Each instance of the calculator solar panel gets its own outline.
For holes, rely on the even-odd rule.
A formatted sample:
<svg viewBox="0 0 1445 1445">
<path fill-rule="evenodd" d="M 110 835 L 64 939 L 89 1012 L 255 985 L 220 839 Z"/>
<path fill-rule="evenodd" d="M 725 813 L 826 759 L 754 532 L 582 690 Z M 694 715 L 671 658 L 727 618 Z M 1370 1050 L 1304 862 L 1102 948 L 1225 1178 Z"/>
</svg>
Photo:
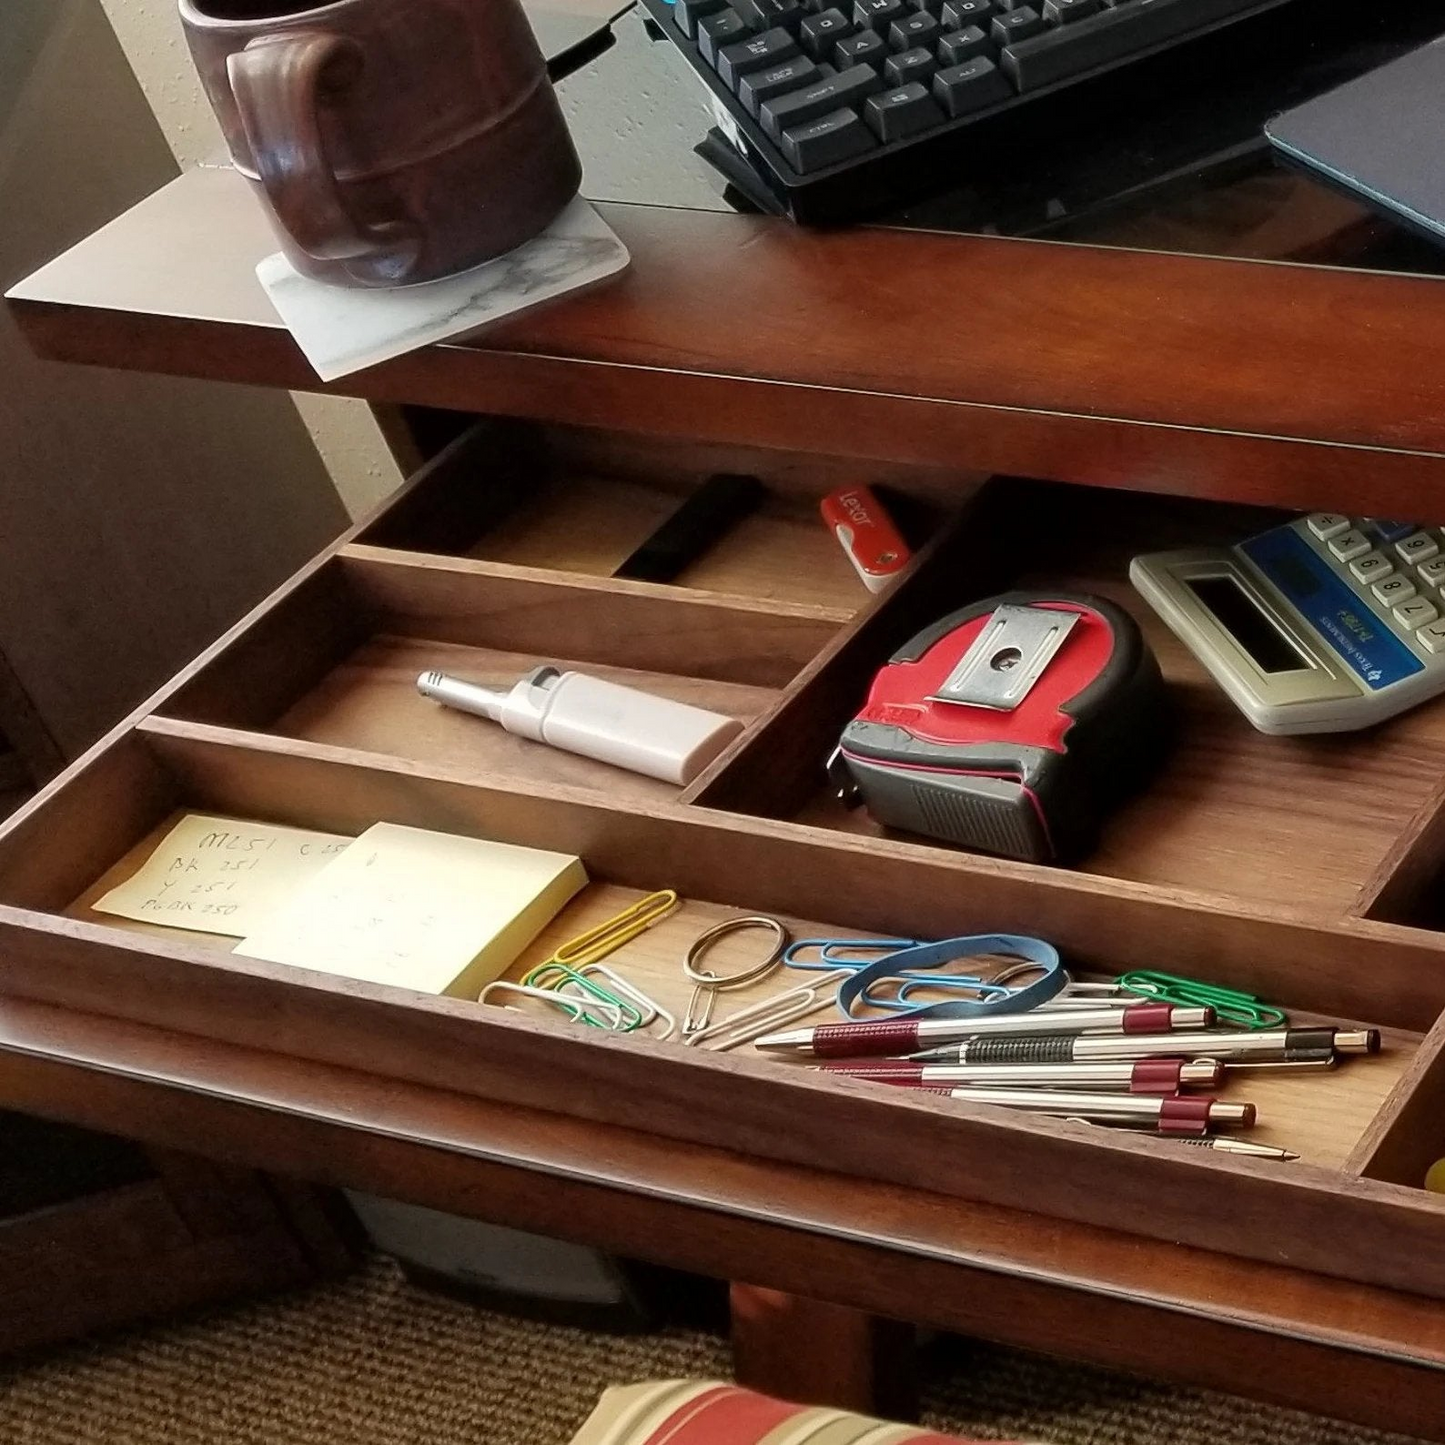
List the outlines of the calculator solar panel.
<svg viewBox="0 0 1445 1445">
<path fill-rule="evenodd" d="M 719 128 L 786 212 L 800 220 L 840 218 L 899 188 L 894 182 L 945 166 L 977 124 L 1290 2 L 1286 0 L 641 0 L 656 25 L 682 52 L 708 91 Z"/>
</svg>

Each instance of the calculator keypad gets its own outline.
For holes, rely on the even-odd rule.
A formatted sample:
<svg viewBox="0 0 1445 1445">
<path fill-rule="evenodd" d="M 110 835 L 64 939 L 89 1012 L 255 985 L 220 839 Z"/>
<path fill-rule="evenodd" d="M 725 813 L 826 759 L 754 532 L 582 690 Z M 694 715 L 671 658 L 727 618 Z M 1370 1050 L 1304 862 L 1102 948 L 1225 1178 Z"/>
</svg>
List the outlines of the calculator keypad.
<svg viewBox="0 0 1445 1445">
<path fill-rule="evenodd" d="M 1390 560 L 1382 553 L 1374 549 L 1349 564 L 1351 573 L 1361 582 L 1370 582 L 1382 578 L 1390 577 L 1394 569 Z"/>
<path fill-rule="evenodd" d="M 1350 529 L 1351 523 L 1349 518 L 1340 514 L 1314 513 L 1308 517 L 1307 524 L 1311 532 L 1322 541 L 1327 542 Z"/>
<path fill-rule="evenodd" d="M 1351 528 L 1334 537 L 1328 544 L 1330 552 L 1342 562 L 1348 562 L 1363 555 L 1371 550 L 1371 541 L 1357 528 Z"/>
<path fill-rule="evenodd" d="M 1414 583 L 1404 574 L 1396 574 L 1373 584 L 1372 589 L 1375 596 L 1384 604 L 1393 605 L 1407 601 L 1416 595 L 1417 589 Z"/>
<path fill-rule="evenodd" d="M 1394 617 L 1402 627 L 1412 630 L 1424 623 L 1433 622 L 1439 618 L 1439 610 L 1427 599 L 1417 597 L 1394 608 Z"/>
<path fill-rule="evenodd" d="M 1445 530 L 1382 519 L 1348 517 L 1341 514 L 1313 513 L 1304 519 L 1303 527 L 1357 591 L 1374 602 L 1381 614 L 1432 656 L 1445 654 Z"/>
<path fill-rule="evenodd" d="M 1417 531 L 1396 544 L 1396 551 L 1402 560 L 1408 563 L 1416 564 L 1435 558 L 1441 549 L 1437 540 L 1425 531 Z"/>
</svg>

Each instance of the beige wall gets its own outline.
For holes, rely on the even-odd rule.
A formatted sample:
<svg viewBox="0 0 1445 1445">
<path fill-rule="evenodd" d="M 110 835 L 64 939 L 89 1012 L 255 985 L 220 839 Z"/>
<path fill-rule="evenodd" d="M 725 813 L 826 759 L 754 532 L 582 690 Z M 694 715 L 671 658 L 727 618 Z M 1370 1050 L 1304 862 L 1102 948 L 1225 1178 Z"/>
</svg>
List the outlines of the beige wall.
<svg viewBox="0 0 1445 1445">
<path fill-rule="evenodd" d="M 43 362 L 32 355 L 5 307 L 0 306 L 0 659 L 17 686 L 0 692 L 6 710 L 40 722 L 64 755 L 81 750 L 339 532 L 346 515 L 294 409 L 284 396 L 254 389 Z M 91 0 L 0 0 L 0 291 L 173 177 L 177 167 L 100 8 Z"/>
<path fill-rule="evenodd" d="M 175 157 L 184 168 L 225 151 L 218 128 L 198 83 L 182 36 L 175 0 L 100 0 Z M 294 401 L 351 515 L 358 516 L 398 485 L 401 476 L 366 404 L 351 399 L 297 394 Z"/>
</svg>

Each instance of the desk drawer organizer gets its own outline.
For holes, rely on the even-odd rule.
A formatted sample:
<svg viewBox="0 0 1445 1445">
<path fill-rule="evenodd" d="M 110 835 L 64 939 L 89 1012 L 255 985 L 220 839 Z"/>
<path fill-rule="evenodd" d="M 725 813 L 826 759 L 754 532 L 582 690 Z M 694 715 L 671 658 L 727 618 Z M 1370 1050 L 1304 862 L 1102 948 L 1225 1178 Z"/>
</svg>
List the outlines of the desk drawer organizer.
<svg viewBox="0 0 1445 1445">
<path fill-rule="evenodd" d="M 1445 1202 L 1419 1187 L 1428 1163 L 1445 1152 L 1445 945 L 1435 898 L 1445 860 L 1445 704 L 1422 708 L 1367 736 L 1269 740 L 1252 731 L 1127 588 L 1126 559 L 1141 548 L 1243 535 L 1269 518 L 1257 511 L 1035 483 L 482 422 L 439 455 L 391 503 L 291 581 L 61 778 L 0 834 L 0 972 L 8 993 L 705 1144 L 1445 1298 Z M 174 813 L 186 806 L 353 834 L 379 819 L 579 853 L 593 881 L 513 970 L 647 890 L 676 887 L 685 907 L 615 958 L 671 1008 L 686 1004 L 680 952 L 705 924 L 737 912 L 771 911 L 805 931 L 935 937 L 990 930 L 1047 936 L 1083 972 L 1150 966 L 1246 987 L 1308 1018 L 1378 1025 L 1386 1050 L 1325 1076 L 1250 1075 L 1243 1089 L 1262 1106 L 1258 1137 L 1300 1150 L 1298 1164 L 1232 1159 L 1155 1140 L 836 1079 L 750 1052 L 718 1053 L 231 957 L 228 941 L 106 918 L 87 903 L 138 865 Z M 875 665 L 921 624 L 971 599 L 1040 579 L 1104 591 L 1135 611 L 1161 656 L 1180 731 L 1162 777 L 1111 821 L 1097 854 L 1068 871 L 986 858 L 878 831 L 828 798 L 821 764 Z M 707 773 L 683 791 L 525 742 L 418 698 L 412 679 L 427 666 L 500 681 L 540 659 L 567 662 L 739 715 L 747 729 Z M 770 500 L 672 586 L 617 581 L 608 574 L 688 486 L 721 469 L 759 474 Z M 869 597 L 815 516 L 819 495 L 856 480 L 882 481 L 914 496 L 933 533 L 907 574 L 885 595 Z M 785 986 L 775 979 L 728 998 L 740 1005 Z"/>
</svg>

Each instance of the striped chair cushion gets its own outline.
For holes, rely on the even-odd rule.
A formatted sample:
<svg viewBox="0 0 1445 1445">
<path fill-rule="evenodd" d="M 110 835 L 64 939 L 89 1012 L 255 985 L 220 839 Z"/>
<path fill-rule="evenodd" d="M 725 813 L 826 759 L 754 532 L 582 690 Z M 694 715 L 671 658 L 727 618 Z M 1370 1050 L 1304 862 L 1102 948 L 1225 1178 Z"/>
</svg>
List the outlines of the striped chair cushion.
<svg viewBox="0 0 1445 1445">
<path fill-rule="evenodd" d="M 912 1426 L 888 1423 L 840 1410 L 789 1404 L 730 1384 L 702 1381 L 669 1381 L 608 1388 L 597 1407 L 573 1440 L 571 1445 L 970 1445 L 956 1437 L 947 1437 Z"/>
</svg>

